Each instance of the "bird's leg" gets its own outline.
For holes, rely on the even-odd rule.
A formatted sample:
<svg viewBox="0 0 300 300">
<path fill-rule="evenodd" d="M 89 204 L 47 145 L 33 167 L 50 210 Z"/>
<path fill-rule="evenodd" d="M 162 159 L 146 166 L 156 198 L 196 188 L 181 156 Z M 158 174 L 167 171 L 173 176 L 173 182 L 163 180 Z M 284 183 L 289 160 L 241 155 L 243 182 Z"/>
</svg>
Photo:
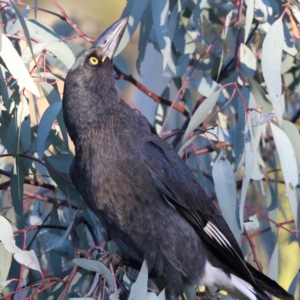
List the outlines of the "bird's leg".
<svg viewBox="0 0 300 300">
<path fill-rule="evenodd" d="M 105 266 L 109 266 L 110 264 L 115 267 L 115 266 L 119 266 L 123 264 L 122 259 L 123 258 L 116 253 L 112 253 L 104 250 L 102 252 L 101 250 L 99 261 L 103 263 Z"/>
<path fill-rule="evenodd" d="M 181 273 L 175 269 L 172 265 L 168 265 L 166 272 L 166 293 L 167 297 L 171 300 L 178 300 L 179 294 L 180 296 L 183 291 L 183 283 Z"/>
</svg>

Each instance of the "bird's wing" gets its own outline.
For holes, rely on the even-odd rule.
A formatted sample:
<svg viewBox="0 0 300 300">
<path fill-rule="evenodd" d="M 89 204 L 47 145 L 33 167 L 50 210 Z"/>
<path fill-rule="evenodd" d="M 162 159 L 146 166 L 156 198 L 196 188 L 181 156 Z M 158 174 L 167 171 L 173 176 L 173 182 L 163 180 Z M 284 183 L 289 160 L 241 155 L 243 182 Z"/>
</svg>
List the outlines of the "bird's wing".
<svg viewBox="0 0 300 300">
<path fill-rule="evenodd" d="M 246 266 L 242 252 L 233 235 L 229 227 L 216 206 L 208 198 L 205 192 L 199 185 L 191 171 L 185 163 L 165 141 L 161 139 L 155 134 L 151 135 L 144 145 L 142 153 L 142 159 L 147 166 L 164 198 L 168 202 L 176 208 L 180 213 L 194 228 L 198 234 L 206 243 L 212 253 L 212 257 L 216 256 L 235 273 L 240 277 L 257 287 L 254 279 L 251 273 Z"/>
</svg>

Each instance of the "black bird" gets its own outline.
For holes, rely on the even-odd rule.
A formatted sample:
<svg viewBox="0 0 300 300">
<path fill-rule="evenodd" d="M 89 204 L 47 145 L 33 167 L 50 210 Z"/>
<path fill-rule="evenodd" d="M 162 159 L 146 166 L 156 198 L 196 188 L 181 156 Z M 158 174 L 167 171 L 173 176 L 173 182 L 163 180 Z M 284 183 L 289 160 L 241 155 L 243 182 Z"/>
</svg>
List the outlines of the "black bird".
<svg viewBox="0 0 300 300">
<path fill-rule="evenodd" d="M 90 48 L 77 59 L 66 78 L 63 99 L 63 107 L 64 119 L 70 136 L 75 145 L 76 153 L 70 171 L 72 181 L 86 203 L 98 217 L 110 236 L 119 246 L 129 258 L 140 263 L 146 259 L 149 270 L 166 276 L 166 294 L 173 300 L 183 292 L 183 278 L 187 278 L 196 284 L 213 285 L 226 290 L 242 298 L 257 299 L 270 299 L 267 292 L 281 299 L 294 299 L 283 288 L 245 262 L 243 255 L 230 229 L 217 208 L 208 198 L 183 160 L 175 153 L 170 145 L 160 138 L 144 116 L 137 113 L 121 99 L 115 85 L 112 62 L 114 53 L 124 32 L 128 19 L 124 18 L 116 22 L 103 33 Z"/>
</svg>

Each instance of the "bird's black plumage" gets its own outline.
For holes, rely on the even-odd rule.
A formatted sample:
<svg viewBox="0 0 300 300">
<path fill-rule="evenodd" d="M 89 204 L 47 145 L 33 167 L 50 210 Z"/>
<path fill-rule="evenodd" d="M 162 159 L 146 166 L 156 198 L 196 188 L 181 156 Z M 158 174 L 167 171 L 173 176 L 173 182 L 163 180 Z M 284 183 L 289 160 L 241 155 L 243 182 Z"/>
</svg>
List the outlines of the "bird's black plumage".
<svg viewBox="0 0 300 300">
<path fill-rule="evenodd" d="M 120 98 L 114 82 L 112 63 L 112 57 L 125 28 L 127 20 L 123 19 L 114 24 L 98 39 L 92 47 L 79 57 L 69 72 L 66 79 L 63 100 L 64 119 L 71 138 L 75 145 L 76 154 L 70 170 L 72 181 L 87 204 L 96 214 L 111 237 L 129 257 L 141 263 L 145 258 L 149 268 L 159 274 L 167 275 L 167 295 L 178 296 L 182 291 L 182 277 L 186 277 L 196 284 L 213 284 L 225 289 L 235 290 L 251 299 L 269 299 L 266 292 L 273 294 L 282 299 L 289 299 L 293 298 L 276 283 L 247 264 L 233 235 L 218 209 L 208 198 L 185 163 L 164 140 L 159 137 L 144 116 L 137 113 Z"/>
</svg>

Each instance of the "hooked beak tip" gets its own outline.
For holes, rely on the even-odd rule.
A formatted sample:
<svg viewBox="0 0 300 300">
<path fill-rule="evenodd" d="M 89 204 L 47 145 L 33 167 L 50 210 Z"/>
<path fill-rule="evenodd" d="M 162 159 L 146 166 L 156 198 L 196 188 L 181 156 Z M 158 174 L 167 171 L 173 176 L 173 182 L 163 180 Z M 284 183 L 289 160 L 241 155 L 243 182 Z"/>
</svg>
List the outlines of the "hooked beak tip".
<svg viewBox="0 0 300 300">
<path fill-rule="evenodd" d="M 92 47 L 93 48 L 101 48 L 101 52 L 107 57 L 111 58 L 112 59 L 114 54 L 117 49 L 118 46 L 125 31 L 129 18 L 130 17 L 128 17 L 120 19 L 113 24 L 101 34 L 99 38 L 95 41 Z"/>
</svg>

